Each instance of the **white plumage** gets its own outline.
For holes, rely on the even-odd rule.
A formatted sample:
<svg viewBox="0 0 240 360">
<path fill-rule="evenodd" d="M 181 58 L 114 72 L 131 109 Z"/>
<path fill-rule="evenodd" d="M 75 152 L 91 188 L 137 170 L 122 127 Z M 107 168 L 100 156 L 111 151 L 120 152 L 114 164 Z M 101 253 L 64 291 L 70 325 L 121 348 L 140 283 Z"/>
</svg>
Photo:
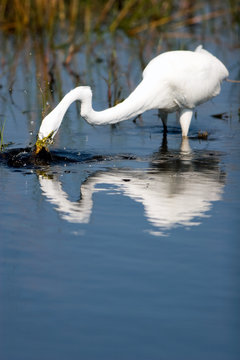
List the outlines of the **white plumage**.
<svg viewBox="0 0 240 360">
<path fill-rule="evenodd" d="M 104 125 L 117 123 L 137 116 L 148 110 L 154 109 L 158 109 L 166 131 L 168 113 L 175 112 L 178 114 L 183 137 L 187 136 L 192 116 L 193 110 L 196 106 L 207 101 L 220 93 L 221 86 L 221 82 L 229 76 L 228 71 L 221 61 L 200 46 L 194 51 L 172 51 L 161 54 L 150 61 L 143 72 L 143 79 L 133 92 L 121 103 L 111 108 L 101 111 L 94 111 L 92 107 L 92 92 L 89 86 L 83 86 L 77 87 L 65 95 L 61 102 L 57 105 L 55 109 L 43 119 L 39 132 L 38 137 L 41 140 L 52 134 L 51 137 L 55 135 L 59 128 L 66 112 L 71 103 L 77 100 L 81 101 L 81 116 L 89 123 L 93 125 Z"/>
</svg>

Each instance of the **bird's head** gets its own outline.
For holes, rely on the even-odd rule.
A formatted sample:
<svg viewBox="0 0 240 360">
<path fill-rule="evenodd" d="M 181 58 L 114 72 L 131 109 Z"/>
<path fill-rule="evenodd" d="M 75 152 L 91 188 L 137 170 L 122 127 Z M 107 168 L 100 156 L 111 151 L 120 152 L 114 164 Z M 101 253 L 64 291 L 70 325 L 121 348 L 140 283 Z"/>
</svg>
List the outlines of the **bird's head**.
<svg viewBox="0 0 240 360">
<path fill-rule="evenodd" d="M 74 100 L 80 100 L 82 104 L 81 109 L 81 115 L 87 114 L 91 106 L 92 92 L 90 86 L 79 86 L 67 93 L 57 106 L 43 119 L 40 127 L 36 144 L 36 154 L 43 148 L 47 148 L 47 146 L 53 142 L 53 139 L 57 132 L 60 126 L 64 116 L 68 108 Z"/>
<path fill-rule="evenodd" d="M 35 154 L 39 153 L 44 147 L 47 151 L 49 145 L 53 144 L 53 139 L 58 130 L 59 127 L 61 122 L 59 122 L 58 117 L 59 119 L 58 113 L 54 110 L 47 115 L 42 121 L 38 134 L 37 139 L 35 146 Z"/>
</svg>

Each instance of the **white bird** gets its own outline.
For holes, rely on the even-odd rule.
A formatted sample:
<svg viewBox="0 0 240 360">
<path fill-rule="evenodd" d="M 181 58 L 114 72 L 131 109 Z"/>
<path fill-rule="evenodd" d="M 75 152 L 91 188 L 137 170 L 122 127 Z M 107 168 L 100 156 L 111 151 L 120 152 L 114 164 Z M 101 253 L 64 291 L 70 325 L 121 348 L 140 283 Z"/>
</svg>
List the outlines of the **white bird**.
<svg viewBox="0 0 240 360">
<path fill-rule="evenodd" d="M 95 111 L 92 107 L 92 92 L 90 87 L 86 86 L 79 86 L 67 93 L 58 105 L 43 120 L 39 130 L 38 136 L 39 142 L 54 137 L 58 130 L 65 114 L 70 105 L 77 100 L 81 101 L 81 115 L 90 125 L 101 125 L 114 124 L 137 116 L 148 110 L 159 109 L 159 113 L 163 123 L 164 129 L 166 131 L 168 113 L 177 112 L 181 127 L 183 137 L 187 136 L 194 108 L 198 105 L 205 102 L 219 94 L 221 89 L 221 82 L 229 76 L 228 71 L 221 61 L 200 46 L 194 51 L 172 51 L 161 54 L 149 62 L 143 72 L 143 79 L 135 89 L 124 101 L 117 105 L 102 111 Z"/>
</svg>

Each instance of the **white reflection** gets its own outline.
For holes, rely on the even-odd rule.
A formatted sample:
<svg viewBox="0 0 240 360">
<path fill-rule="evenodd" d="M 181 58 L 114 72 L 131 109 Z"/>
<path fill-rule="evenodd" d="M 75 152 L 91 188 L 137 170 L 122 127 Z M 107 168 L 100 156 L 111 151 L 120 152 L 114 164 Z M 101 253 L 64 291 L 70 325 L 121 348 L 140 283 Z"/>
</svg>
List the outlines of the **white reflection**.
<svg viewBox="0 0 240 360">
<path fill-rule="evenodd" d="M 212 154 L 207 157 L 205 153 L 199 154 L 192 154 L 187 139 L 185 139 L 180 152 L 173 154 L 163 147 L 160 153 L 155 156 L 148 171 L 139 170 L 135 171 L 131 170 L 122 170 L 116 169 L 105 171 L 99 171 L 88 178 L 81 186 L 81 199 L 77 202 L 70 201 L 59 180 L 54 178 L 40 175 L 39 178 L 41 188 L 44 196 L 53 204 L 63 219 L 73 223 L 89 223 L 93 207 L 93 194 L 97 192 L 103 191 L 107 194 L 120 194 L 127 196 L 143 205 L 145 215 L 148 221 L 155 227 L 157 227 L 156 233 L 163 233 L 168 230 L 177 225 L 190 226 L 199 225 L 202 218 L 207 216 L 213 202 L 220 200 L 223 192 L 223 175 L 219 169 L 217 157 Z"/>
</svg>

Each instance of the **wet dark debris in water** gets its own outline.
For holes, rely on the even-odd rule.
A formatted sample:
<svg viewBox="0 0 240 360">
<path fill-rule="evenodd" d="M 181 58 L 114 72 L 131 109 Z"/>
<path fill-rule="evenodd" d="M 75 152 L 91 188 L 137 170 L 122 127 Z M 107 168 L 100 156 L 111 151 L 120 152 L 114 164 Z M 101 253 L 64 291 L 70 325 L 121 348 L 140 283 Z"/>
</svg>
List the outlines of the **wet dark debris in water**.
<svg viewBox="0 0 240 360">
<path fill-rule="evenodd" d="M 229 120 L 230 116 L 227 112 L 222 112 L 224 113 L 212 114 L 211 116 L 218 119 L 225 120 Z"/>
<path fill-rule="evenodd" d="M 205 140 L 209 139 L 208 138 L 208 132 L 206 131 L 199 131 L 198 134 L 198 139 Z"/>
<path fill-rule="evenodd" d="M 33 168 L 37 169 L 46 166 L 51 165 L 73 163 L 95 162 L 99 162 L 115 160 L 136 160 L 135 156 L 126 154 L 120 155 L 106 155 L 94 154 L 75 152 L 68 152 L 64 151 L 54 150 L 50 152 L 44 148 L 36 155 L 34 147 L 27 147 L 25 148 L 21 148 L 9 149 L 3 152 L 0 152 L 0 163 L 4 164 L 10 167 L 19 168 Z"/>
<path fill-rule="evenodd" d="M 44 149 L 39 152 L 39 154 L 35 154 L 34 148 L 28 147 L 25 148 L 16 148 L 5 151 L 1 153 L 0 154 L 0 163 L 4 163 L 10 167 L 20 168 L 29 167 L 35 167 L 45 165 L 49 165 L 52 160 L 52 154 Z"/>
</svg>

